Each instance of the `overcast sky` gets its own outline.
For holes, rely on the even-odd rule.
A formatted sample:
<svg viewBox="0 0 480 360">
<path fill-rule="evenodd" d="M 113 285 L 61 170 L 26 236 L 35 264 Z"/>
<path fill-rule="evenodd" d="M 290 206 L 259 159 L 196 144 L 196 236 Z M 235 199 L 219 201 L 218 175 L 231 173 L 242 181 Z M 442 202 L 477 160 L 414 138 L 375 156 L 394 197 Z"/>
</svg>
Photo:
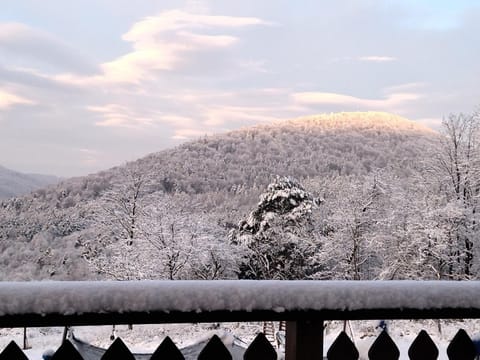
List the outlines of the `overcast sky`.
<svg viewBox="0 0 480 360">
<path fill-rule="evenodd" d="M 69 176 L 82 175 L 123 163 L 196 137 L 251 125 L 318 113 L 359 110 L 389 111 L 434 127 L 448 113 L 471 112 L 480 105 L 480 6 L 477 0 L 330 0 L 216 0 L 211 1 L 125 0 L 2 0 L 0 10 L 0 164 L 15 170 Z"/>
</svg>

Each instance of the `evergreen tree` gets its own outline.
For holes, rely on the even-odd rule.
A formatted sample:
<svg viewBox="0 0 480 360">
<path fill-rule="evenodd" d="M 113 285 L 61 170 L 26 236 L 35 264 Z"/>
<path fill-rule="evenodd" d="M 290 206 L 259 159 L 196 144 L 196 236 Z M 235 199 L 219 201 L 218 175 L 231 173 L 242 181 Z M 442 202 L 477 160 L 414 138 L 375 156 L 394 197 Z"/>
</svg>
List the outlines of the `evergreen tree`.
<svg viewBox="0 0 480 360">
<path fill-rule="evenodd" d="M 266 192 L 260 196 L 260 201 L 255 209 L 251 212 L 246 220 L 242 220 L 237 228 L 231 234 L 231 239 L 234 244 L 242 246 L 244 251 L 239 260 L 239 266 L 238 276 L 242 279 L 304 279 L 314 272 L 317 265 L 314 260 L 316 252 L 320 249 L 314 235 L 314 228 L 311 216 L 312 211 L 317 203 L 316 199 L 308 192 L 302 186 L 298 181 L 289 177 L 277 177 L 274 182 L 269 185 Z"/>
</svg>

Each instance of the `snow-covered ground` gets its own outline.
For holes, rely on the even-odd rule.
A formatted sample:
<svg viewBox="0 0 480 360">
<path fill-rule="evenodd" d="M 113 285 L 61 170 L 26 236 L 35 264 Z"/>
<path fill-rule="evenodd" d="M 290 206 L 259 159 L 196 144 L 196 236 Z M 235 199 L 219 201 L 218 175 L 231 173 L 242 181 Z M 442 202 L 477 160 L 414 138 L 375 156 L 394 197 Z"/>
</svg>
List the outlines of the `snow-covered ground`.
<svg viewBox="0 0 480 360">
<path fill-rule="evenodd" d="M 217 327 L 213 324 L 176 324 L 154 325 L 134 325 L 133 330 L 129 330 L 127 326 L 117 326 L 115 334 L 122 338 L 132 352 L 153 352 L 167 334 L 180 347 L 184 347 L 208 338 L 214 334 L 221 335 L 227 333 L 233 334 L 249 343 L 262 328 L 262 323 L 224 323 Z M 464 328 L 471 337 L 480 336 L 480 320 L 441 320 L 439 329 L 439 321 L 427 320 L 425 321 L 388 321 L 388 331 L 402 353 L 400 359 L 408 359 L 408 348 L 421 329 L 425 329 L 437 345 L 440 353 L 439 360 L 447 359 L 446 348 L 458 329 Z M 47 349 L 56 349 L 60 344 L 64 328 L 32 328 L 27 331 L 29 344 L 31 349 L 24 351 L 31 360 L 40 360 L 43 352 Z M 360 353 L 360 359 L 367 359 L 368 350 L 379 332 L 376 321 L 352 321 L 347 328 L 347 333 L 351 335 Z M 112 326 L 87 326 L 74 328 L 75 335 L 79 338 L 98 346 L 108 347 L 111 343 Z M 0 351 L 12 340 L 15 340 L 20 347 L 23 343 L 23 329 L 0 329 Z M 325 334 L 325 350 L 329 347 L 339 333 L 343 328 L 343 322 L 328 322 Z"/>
</svg>

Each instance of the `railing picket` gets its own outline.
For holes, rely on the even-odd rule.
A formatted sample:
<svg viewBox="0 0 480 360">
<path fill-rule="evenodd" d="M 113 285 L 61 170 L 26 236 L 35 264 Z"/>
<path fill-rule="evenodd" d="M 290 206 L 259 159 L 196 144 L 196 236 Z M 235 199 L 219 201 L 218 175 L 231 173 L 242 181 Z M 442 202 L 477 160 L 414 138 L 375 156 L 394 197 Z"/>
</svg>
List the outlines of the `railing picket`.
<svg viewBox="0 0 480 360">
<path fill-rule="evenodd" d="M 464 329 L 460 329 L 454 337 L 451 342 L 447 348 L 447 355 L 450 360 L 473 360 L 476 355 L 476 351 L 475 346 L 470 338 Z"/>
<path fill-rule="evenodd" d="M 83 360 L 83 357 L 81 355 L 69 340 L 65 340 L 52 357 L 52 360 Z"/>
<path fill-rule="evenodd" d="M 28 360 L 27 356 L 26 356 L 17 344 L 12 340 L 5 348 L 0 354 L 0 360 Z"/>
<path fill-rule="evenodd" d="M 200 353 L 197 360 L 232 360 L 232 356 L 221 340 L 217 335 L 214 335 Z"/>
<path fill-rule="evenodd" d="M 133 355 L 121 339 L 121 338 L 117 337 L 101 358 L 101 360 L 120 360 L 118 359 L 127 360 L 135 360 L 135 357 Z"/>
<path fill-rule="evenodd" d="M 357 360 L 359 357 L 359 353 L 355 346 L 351 340 L 346 333 L 342 331 L 330 347 L 327 353 L 327 360 Z"/>
<path fill-rule="evenodd" d="M 150 360 L 184 360 L 184 356 L 171 339 L 171 338 L 167 336 L 152 355 Z"/>
<path fill-rule="evenodd" d="M 264 333 L 259 333 L 252 342 L 247 349 L 244 354 L 243 359 L 246 360 L 277 360 L 277 354 L 274 348 L 270 342 L 267 338 Z"/>
<path fill-rule="evenodd" d="M 412 360 L 435 360 L 438 358 L 439 352 L 437 347 L 431 338 L 425 330 L 422 330 L 415 339 L 411 345 L 408 351 L 409 358 Z"/>
<path fill-rule="evenodd" d="M 368 355 L 370 360 L 398 360 L 400 354 L 398 348 L 386 331 L 384 329 L 372 345 L 369 350 Z"/>
</svg>

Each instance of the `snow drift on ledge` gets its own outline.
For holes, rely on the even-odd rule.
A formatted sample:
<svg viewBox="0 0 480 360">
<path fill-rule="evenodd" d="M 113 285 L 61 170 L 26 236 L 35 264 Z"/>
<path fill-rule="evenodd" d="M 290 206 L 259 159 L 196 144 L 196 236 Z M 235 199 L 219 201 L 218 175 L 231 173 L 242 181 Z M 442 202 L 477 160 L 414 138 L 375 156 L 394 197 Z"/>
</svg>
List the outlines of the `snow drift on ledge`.
<svg viewBox="0 0 480 360">
<path fill-rule="evenodd" d="M 273 310 L 279 312 L 301 310 L 343 310 L 411 308 L 416 309 L 465 308 L 480 309 L 480 282 L 414 281 L 171 281 L 93 281 L 89 282 L 55 281 L 43 282 L 0 282 L 0 316 L 24 314 L 57 314 L 68 315 L 86 313 L 176 311 L 191 312 L 203 312 L 223 310 L 236 311 Z"/>
</svg>

